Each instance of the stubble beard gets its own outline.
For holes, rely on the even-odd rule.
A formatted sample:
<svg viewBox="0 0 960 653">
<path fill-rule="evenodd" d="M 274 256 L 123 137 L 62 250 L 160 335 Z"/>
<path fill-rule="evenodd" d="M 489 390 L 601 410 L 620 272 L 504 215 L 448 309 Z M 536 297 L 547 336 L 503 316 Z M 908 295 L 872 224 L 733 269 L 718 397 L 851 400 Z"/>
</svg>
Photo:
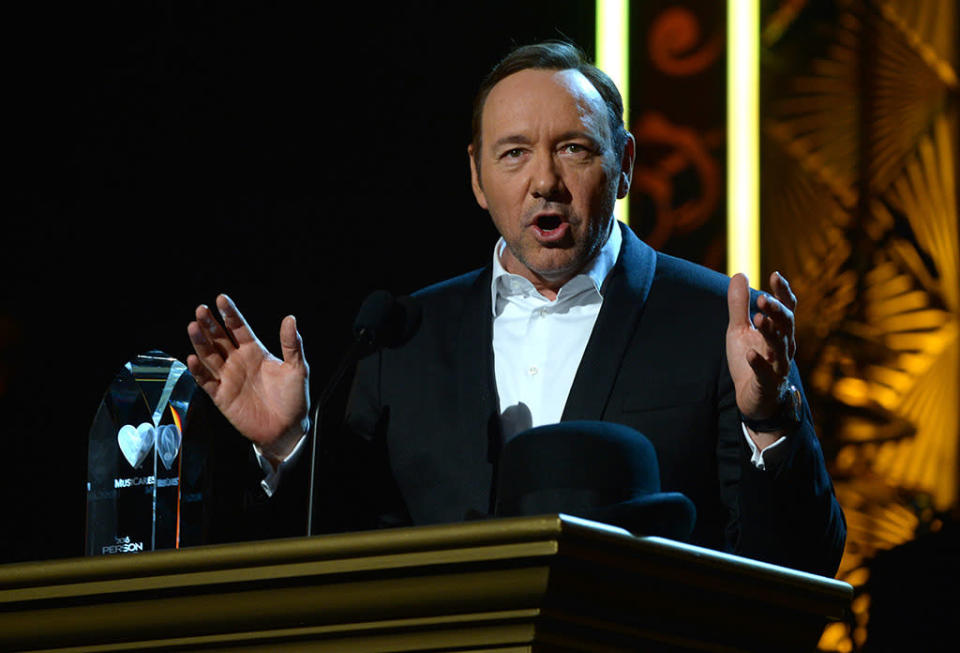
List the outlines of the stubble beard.
<svg viewBox="0 0 960 653">
<path fill-rule="evenodd" d="M 553 267 L 543 267 L 537 264 L 520 248 L 515 248 L 508 241 L 507 246 L 514 258 L 528 270 L 541 279 L 553 285 L 562 285 L 584 270 L 597 255 L 609 236 L 610 229 L 613 223 L 611 206 L 610 216 L 603 225 L 591 226 L 579 241 L 573 241 L 569 246 L 562 242 L 555 244 L 543 244 L 534 240 L 535 255 L 541 250 L 572 250 L 569 260 L 564 264 Z M 571 221 L 571 227 L 575 222 Z"/>
</svg>

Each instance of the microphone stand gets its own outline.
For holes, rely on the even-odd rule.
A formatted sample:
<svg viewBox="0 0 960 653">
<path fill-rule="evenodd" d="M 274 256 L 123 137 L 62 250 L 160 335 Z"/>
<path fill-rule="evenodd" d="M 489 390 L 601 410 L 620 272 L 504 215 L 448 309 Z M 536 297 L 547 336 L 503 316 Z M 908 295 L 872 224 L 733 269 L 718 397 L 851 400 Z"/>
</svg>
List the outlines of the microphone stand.
<svg viewBox="0 0 960 653">
<path fill-rule="evenodd" d="M 315 491 L 316 463 L 318 447 L 320 436 L 320 423 L 323 409 L 332 397 L 335 389 L 346 372 L 359 358 L 362 354 L 371 349 L 373 342 L 372 335 L 367 329 L 361 329 L 357 334 L 355 340 L 342 358 L 333 376 L 329 378 L 317 401 L 310 430 L 311 434 L 311 453 L 309 494 L 306 529 L 306 536 L 312 535 L 313 508 Z"/>
<path fill-rule="evenodd" d="M 326 384 L 318 399 L 311 428 L 311 466 L 306 535 L 312 535 L 317 453 L 321 436 L 320 425 L 323 409 L 332 397 L 334 391 L 348 368 L 356 363 L 362 355 L 373 352 L 381 348 L 398 346 L 410 338 L 419 326 L 422 314 L 419 306 L 408 297 L 396 298 L 384 289 L 370 294 L 363 302 L 354 323 L 354 341 L 341 360 L 336 371 Z"/>
</svg>

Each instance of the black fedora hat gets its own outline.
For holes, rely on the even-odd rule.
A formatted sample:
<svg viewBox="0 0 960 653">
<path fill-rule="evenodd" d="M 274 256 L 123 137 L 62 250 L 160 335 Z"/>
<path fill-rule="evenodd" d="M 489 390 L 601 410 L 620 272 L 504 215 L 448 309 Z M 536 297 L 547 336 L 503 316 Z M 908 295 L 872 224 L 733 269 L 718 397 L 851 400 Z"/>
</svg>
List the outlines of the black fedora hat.
<svg viewBox="0 0 960 653">
<path fill-rule="evenodd" d="M 554 513 L 562 513 L 619 526 L 635 534 L 658 535 L 680 540 L 686 540 L 692 531 L 696 514 L 694 504 L 681 493 L 660 491 L 659 469 L 654 447 L 644 435 L 627 426 L 597 421 L 571 421 L 529 429 L 514 436 L 503 446 L 498 471 L 496 516 L 515 516 Z"/>
</svg>

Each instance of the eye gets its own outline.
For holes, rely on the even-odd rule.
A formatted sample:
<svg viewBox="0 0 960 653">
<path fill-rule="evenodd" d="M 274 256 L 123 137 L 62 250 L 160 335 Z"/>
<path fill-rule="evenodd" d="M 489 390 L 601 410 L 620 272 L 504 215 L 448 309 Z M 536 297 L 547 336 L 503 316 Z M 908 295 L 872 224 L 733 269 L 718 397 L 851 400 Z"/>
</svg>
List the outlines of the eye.
<svg viewBox="0 0 960 653">
<path fill-rule="evenodd" d="M 524 151 L 522 148 L 513 148 L 503 153 L 502 158 L 518 158 L 523 155 Z"/>
<path fill-rule="evenodd" d="M 567 143 L 561 146 L 561 150 L 562 154 L 584 157 L 593 153 L 592 149 L 585 145 L 580 143 Z"/>
</svg>

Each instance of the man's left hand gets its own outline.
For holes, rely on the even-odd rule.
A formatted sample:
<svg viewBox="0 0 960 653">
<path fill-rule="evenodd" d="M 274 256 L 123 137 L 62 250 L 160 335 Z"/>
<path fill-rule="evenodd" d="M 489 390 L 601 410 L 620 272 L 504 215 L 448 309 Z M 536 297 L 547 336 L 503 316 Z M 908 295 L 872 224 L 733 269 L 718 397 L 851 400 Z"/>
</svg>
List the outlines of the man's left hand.
<svg viewBox="0 0 960 653">
<path fill-rule="evenodd" d="M 750 294 L 747 277 L 742 272 L 732 277 L 728 291 L 729 322 L 726 337 L 726 348 L 730 374 L 734 384 L 737 404 L 741 414 L 753 420 L 767 419 L 777 413 L 787 377 L 796 350 L 794 315 L 797 301 L 786 278 L 777 271 L 769 277 L 773 295 L 761 293 L 757 301 L 758 312 L 750 319 Z M 761 449 L 775 442 L 782 433 L 756 433 L 751 430 L 750 434 Z"/>
</svg>

